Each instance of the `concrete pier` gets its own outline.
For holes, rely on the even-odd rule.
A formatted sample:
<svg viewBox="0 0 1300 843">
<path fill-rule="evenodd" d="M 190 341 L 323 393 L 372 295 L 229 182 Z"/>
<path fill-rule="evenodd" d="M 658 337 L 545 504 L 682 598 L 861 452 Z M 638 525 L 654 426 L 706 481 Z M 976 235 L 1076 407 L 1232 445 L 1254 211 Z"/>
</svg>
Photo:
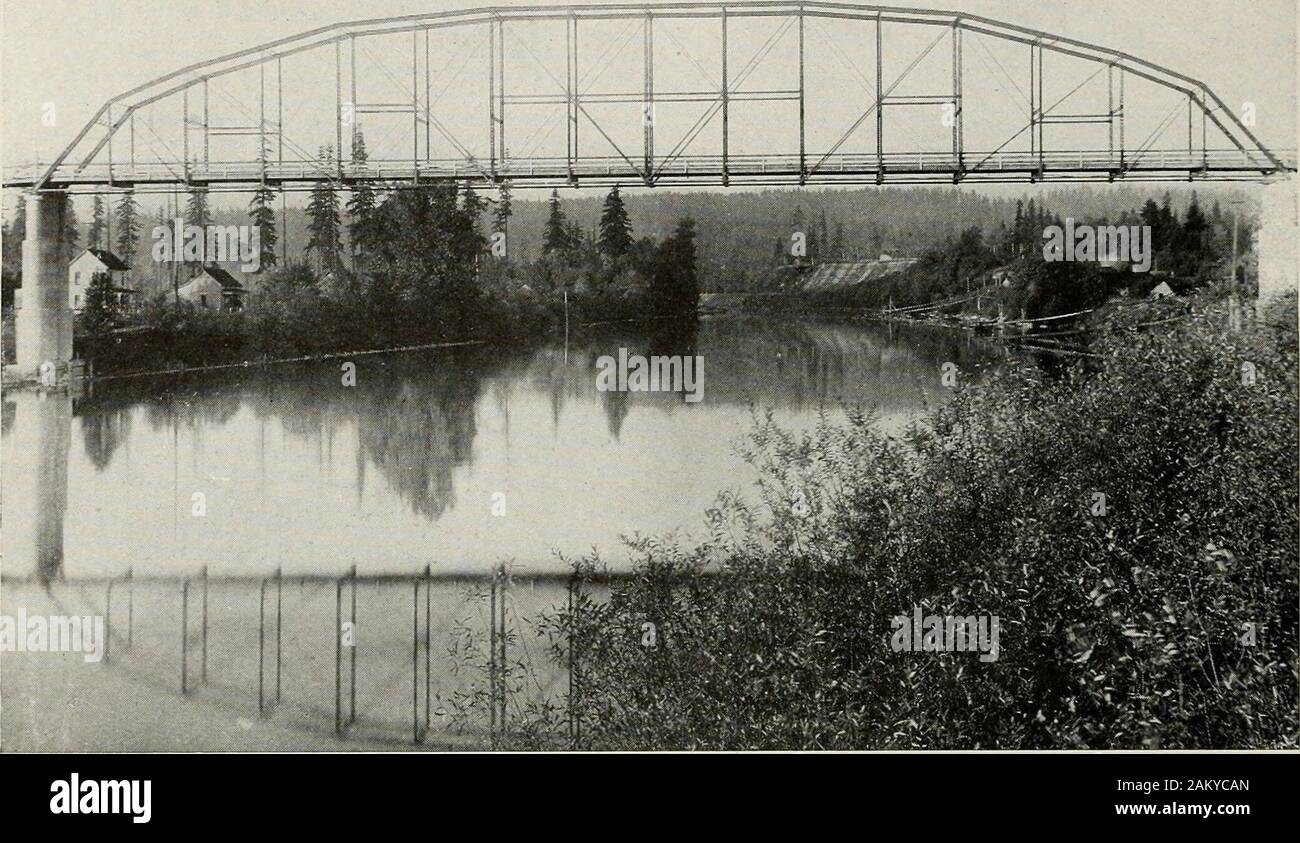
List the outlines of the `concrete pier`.
<svg viewBox="0 0 1300 843">
<path fill-rule="evenodd" d="M 1259 275 L 1259 300 L 1262 304 L 1277 296 L 1297 289 L 1297 239 L 1300 235 L 1300 228 L 1297 224 L 1297 181 L 1293 178 L 1287 177 L 1275 180 L 1265 185 L 1262 191 L 1262 208 L 1261 225 L 1257 240 Z"/>
<path fill-rule="evenodd" d="M 73 315 L 69 305 L 68 277 L 63 244 L 66 204 L 64 193 L 48 192 L 28 194 L 26 201 L 26 236 L 22 244 L 23 287 L 20 306 L 15 313 L 15 367 L 19 375 L 25 377 L 39 376 L 42 366 L 48 362 L 62 376 L 73 356 Z"/>
</svg>

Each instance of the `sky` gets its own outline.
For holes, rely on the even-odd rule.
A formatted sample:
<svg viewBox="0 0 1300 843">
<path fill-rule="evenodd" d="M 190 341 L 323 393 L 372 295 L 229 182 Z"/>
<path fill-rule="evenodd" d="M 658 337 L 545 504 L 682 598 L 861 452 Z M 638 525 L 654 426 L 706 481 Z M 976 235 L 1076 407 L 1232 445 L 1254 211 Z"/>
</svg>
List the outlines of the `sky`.
<svg viewBox="0 0 1300 843">
<path fill-rule="evenodd" d="M 449 3 L 426 0 L 367 0 L 363 3 L 328 0 L 206 0 L 200 4 L 168 0 L 3 0 L 0 34 L 0 153 L 6 162 L 51 158 L 110 96 L 186 64 L 325 25 L 357 18 L 474 8 L 474 3 Z M 1252 102 L 1257 119 L 1254 130 L 1265 144 L 1283 149 L 1296 147 L 1296 3 L 1292 0 L 1256 0 L 1225 3 L 1218 0 L 1115 2 L 1108 0 L 972 0 L 965 2 L 935 0 L 935 7 L 974 13 L 1129 52 L 1206 82 L 1235 111 Z M 772 145 L 778 129 L 767 111 L 745 112 L 738 106 L 733 144 Z M 833 139 L 857 111 L 857 103 L 836 97 L 815 111 L 826 120 L 824 139 Z M 709 56 L 710 33 L 690 25 L 678 29 L 679 46 Z M 693 84 L 689 78 L 694 72 L 683 62 L 664 62 L 663 76 L 680 72 L 683 86 L 697 85 L 710 68 L 704 67 Z M 873 58 L 869 46 L 847 43 L 849 58 L 869 74 Z M 563 44 L 563 27 L 533 37 L 537 51 Z M 828 40 L 851 30 L 831 23 Z M 51 127 L 41 121 L 52 103 L 56 117 Z M 527 5 L 513 0 L 499 0 L 499 5 Z M 564 145 L 562 128 L 557 138 L 562 156 Z M 734 44 L 746 37 L 737 26 Z M 830 62 L 829 46 L 818 53 Z M 904 130 L 901 116 L 893 131 Z M 635 88 L 640 78 L 621 87 Z"/>
</svg>

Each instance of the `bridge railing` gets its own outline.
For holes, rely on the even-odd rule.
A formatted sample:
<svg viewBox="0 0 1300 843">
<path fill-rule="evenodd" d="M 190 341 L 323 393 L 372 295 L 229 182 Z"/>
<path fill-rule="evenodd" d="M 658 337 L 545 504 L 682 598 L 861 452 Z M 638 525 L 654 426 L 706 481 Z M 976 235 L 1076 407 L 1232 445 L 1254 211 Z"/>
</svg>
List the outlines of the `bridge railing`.
<svg viewBox="0 0 1300 843">
<path fill-rule="evenodd" d="M 413 181 L 478 181 L 490 179 L 554 182 L 592 180 L 645 181 L 644 163 L 610 156 L 581 158 L 573 162 L 557 157 L 514 159 L 497 163 L 493 170 L 467 159 L 379 160 L 363 165 L 345 164 L 327 172 L 314 162 L 271 163 L 264 168 L 258 160 L 191 165 L 188 170 L 175 164 L 91 164 L 83 168 L 61 167 L 52 180 L 55 184 L 108 186 L 214 184 L 255 184 L 262 181 L 307 183 L 326 180 Z M 809 180 L 843 174 L 1082 173 L 1112 174 L 1166 172 L 1243 173 L 1271 171 L 1276 168 L 1263 152 L 1229 149 L 1204 151 L 1151 150 L 1137 154 L 1090 150 L 1064 150 L 1041 153 L 966 151 L 960 161 L 950 152 L 887 153 L 882 159 L 867 152 L 804 157 L 802 171 Z M 654 164 L 653 179 L 717 181 L 723 177 L 787 177 L 798 180 L 802 165 L 798 155 L 732 155 L 725 159 L 720 156 L 685 156 Z M 29 186 L 43 171 L 39 164 L 12 166 L 4 170 L 5 186 Z M 1296 166 L 1295 149 L 1277 153 L 1289 170 Z"/>
</svg>

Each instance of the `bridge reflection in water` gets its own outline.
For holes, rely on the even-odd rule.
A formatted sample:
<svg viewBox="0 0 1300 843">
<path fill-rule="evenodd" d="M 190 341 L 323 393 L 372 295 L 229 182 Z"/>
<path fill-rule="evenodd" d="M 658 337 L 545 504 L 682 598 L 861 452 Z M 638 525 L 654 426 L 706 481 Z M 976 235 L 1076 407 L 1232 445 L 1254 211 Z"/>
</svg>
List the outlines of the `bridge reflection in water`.
<svg viewBox="0 0 1300 843">
<path fill-rule="evenodd" d="M 751 404 L 793 430 L 813 426 L 824 403 L 835 417 L 839 401 L 874 409 L 884 427 L 895 431 L 948 393 L 939 382 L 940 367 L 950 360 L 972 374 L 1002 353 L 969 337 L 932 330 L 724 319 L 705 321 L 691 348 L 663 347 L 634 334 L 612 335 L 579 347 L 515 351 L 486 348 L 359 357 L 357 387 L 341 388 L 338 361 L 99 381 L 79 399 L 58 393 L 10 392 L 5 399 L 4 459 L 8 475 L 4 550 L 7 571 L 78 575 L 152 571 L 262 574 L 275 569 L 342 575 L 355 563 L 363 572 L 412 570 L 432 561 L 436 570 L 483 571 L 510 557 L 541 565 L 552 551 L 581 555 L 596 545 L 614 565 L 622 562 L 620 535 L 695 531 L 720 490 L 748 487 L 755 475 L 734 450 L 755 422 Z M 704 358 L 703 402 L 688 404 L 680 394 L 603 392 L 596 390 L 594 360 L 621 348 L 633 353 L 697 353 Z"/>
<path fill-rule="evenodd" d="M 568 742 L 569 669 L 565 654 L 548 654 L 542 614 L 567 605 L 571 586 L 564 562 L 541 563 L 552 549 L 576 556 L 597 545 L 617 570 L 620 533 L 659 534 L 701 523 L 718 490 L 747 485 L 746 465 L 731 450 L 752 422 L 751 401 L 789 428 L 807 427 L 839 400 L 874 408 L 884 426 L 895 431 L 943 397 L 938 372 L 950 360 L 971 374 L 1000 354 L 967 337 L 931 330 L 724 318 L 706 321 L 685 346 L 617 333 L 578 347 L 516 352 L 489 349 L 377 355 L 360 362 L 357 388 L 340 388 L 338 361 L 98 382 L 85 394 L 10 392 L 4 401 L 5 518 L 4 599 L 109 618 L 109 668 L 168 695 L 184 694 L 328 739 L 337 732 L 365 743 L 487 741 L 550 711 L 555 741 Z M 593 360 L 621 348 L 637 353 L 696 353 L 705 357 L 704 401 L 691 405 L 679 394 L 596 392 Z M 493 491 L 506 493 L 505 517 L 493 515 Z M 194 492 L 206 494 L 206 514 L 194 516 Z M 497 559 L 529 560 L 501 573 Z M 10 669 L 6 688 L 23 678 Z"/>
</svg>

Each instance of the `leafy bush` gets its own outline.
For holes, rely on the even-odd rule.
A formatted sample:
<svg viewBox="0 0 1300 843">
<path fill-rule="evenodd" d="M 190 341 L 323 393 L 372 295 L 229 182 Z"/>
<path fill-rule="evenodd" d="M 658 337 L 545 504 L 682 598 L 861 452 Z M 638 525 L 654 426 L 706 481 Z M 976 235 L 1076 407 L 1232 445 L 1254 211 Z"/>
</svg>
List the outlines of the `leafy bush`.
<svg viewBox="0 0 1300 843">
<path fill-rule="evenodd" d="M 1135 307 L 1109 317 L 1092 349 L 1100 356 L 1051 380 L 1031 368 L 1014 367 L 957 391 L 952 401 L 900 438 L 882 436 L 862 412 L 798 438 L 761 418 L 746 457 L 760 470 L 765 519 L 730 496 L 709 513 L 710 538 L 695 549 L 639 540 L 636 574 L 554 618 L 557 653 L 571 640 L 577 651 L 583 743 L 596 748 L 950 748 L 1294 747 L 1297 723 L 1297 425 L 1295 301 L 1292 297 L 1241 333 L 1228 333 L 1219 308 L 1199 302 L 1175 321 L 1155 326 Z M 1000 617 L 1000 658 L 985 663 L 974 653 L 909 653 L 890 649 L 891 619 L 918 607 L 927 614 Z M 1253 363 L 1258 379 L 1243 378 L 1242 363 Z"/>
</svg>

